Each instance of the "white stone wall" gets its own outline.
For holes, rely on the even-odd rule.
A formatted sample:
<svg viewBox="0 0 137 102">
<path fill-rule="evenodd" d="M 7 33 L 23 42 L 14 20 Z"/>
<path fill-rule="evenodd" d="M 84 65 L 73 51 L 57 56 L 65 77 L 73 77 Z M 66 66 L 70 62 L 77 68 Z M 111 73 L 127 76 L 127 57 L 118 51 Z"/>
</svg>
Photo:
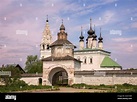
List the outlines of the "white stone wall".
<svg viewBox="0 0 137 102">
<path fill-rule="evenodd" d="M 42 50 L 40 51 L 41 55 L 40 53 L 40 58 L 41 60 L 44 56 L 44 58 L 51 56 L 51 50 L 50 49 L 48 50 Z"/>
<path fill-rule="evenodd" d="M 136 76 L 134 75 L 127 75 L 117 76 L 115 75 L 103 76 L 87 75 L 76 75 L 74 78 L 74 84 L 78 84 L 83 83 L 90 85 L 99 85 L 101 84 L 108 85 L 121 84 L 128 83 L 133 85 L 137 85 L 137 74 Z M 43 78 L 41 77 L 23 77 L 19 80 L 22 80 L 26 82 L 27 84 L 32 85 L 38 85 L 39 83 L 39 78 Z"/>
<path fill-rule="evenodd" d="M 133 75 L 129 76 L 123 75 L 123 77 L 121 76 L 114 76 L 116 75 L 112 76 L 101 76 L 87 75 L 83 76 L 85 75 L 78 75 L 80 76 L 75 76 L 75 78 L 74 83 L 77 84 L 84 83 L 90 85 L 98 85 L 102 84 L 107 85 L 122 84 L 126 83 L 134 85 L 137 85 L 137 75 L 135 76 L 131 76 Z"/>
<path fill-rule="evenodd" d="M 101 64 L 105 56 L 109 56 L 109 54 L 103 52 L 97 51 L 94 51 L 90 52 L 76 52 L 75 51 L 74 56 L 77 60 L 79 57 L 81 61 L 84 62 L 85 57 L 87 60 L 87 62 L 85 63 L 81 63 L 81 70 L 103 70 L 101 67 L 100 69 L 100 64 Z M 90 58 L 92 58 L 92 63 L 90 63 Z M 104 69 L 106 70 L 108 69 L 106 68 Z"/>
<path fill-rule="evenodd" d="M 46 69 L 44 68 L 49 68 L 53 66 L 60 65 L 64 65 L 68 68 L 74 68 L 74 62 L 69 60 L 64 60 L 62 61 L 43 61 L 43 68 Z"/>
<path fill-rule="evenodd" d="M 43 78 L 41 77 L 21 77 L 23 78 L 19 79 L 24 81 L 29 85 L 38 85 L 39 83 L 39 78 Z"/>
</svg>

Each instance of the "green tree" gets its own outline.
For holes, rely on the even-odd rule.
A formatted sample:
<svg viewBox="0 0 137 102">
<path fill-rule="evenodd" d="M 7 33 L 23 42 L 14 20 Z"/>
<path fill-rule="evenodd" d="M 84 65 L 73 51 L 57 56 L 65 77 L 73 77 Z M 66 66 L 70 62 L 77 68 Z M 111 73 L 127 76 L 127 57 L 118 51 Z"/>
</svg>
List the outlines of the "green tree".
<svg viewBox="0 0 137 102">
<path fill-rule="evenodd" d="M 37 73 L 35 72 L 39 73 L 42 73 L 42 61 L 38 59 L 38 56 L 36 55 L 32 56 L 34 55 L 29 55 L 28 57 L 27 55 L 27 60 L 25 64 L 26 64 L 25 69 L 27 73 Z"/>
<path fill-rule="evenodd" d="M 12 84 L 14 81 L 18 80 L 21 76 L 21 71 L 19 69 L 12 65 L 7 65 L 5 66 L 1 68 L 0 67 L 0 71 L 4 71 L 2 72 L 7 71 L 11 72 L 11 75 L 0 75 L 0 81 L 4 82 L 6 84 L 4 85 L 8 85 L 7 86 Z"/>
</svg>

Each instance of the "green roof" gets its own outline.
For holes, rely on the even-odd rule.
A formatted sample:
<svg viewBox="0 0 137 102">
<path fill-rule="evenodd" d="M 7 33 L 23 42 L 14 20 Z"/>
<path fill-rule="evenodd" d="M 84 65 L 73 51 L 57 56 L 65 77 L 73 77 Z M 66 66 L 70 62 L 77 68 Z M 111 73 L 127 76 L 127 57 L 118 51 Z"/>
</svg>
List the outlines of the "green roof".
<svg viewBox="0 0 137 102">
<path fill-rule="evenodd" d="M 100 51 L 105 52 L 110 54 L 111 52 L 100 49 L 95 49 L 97 48 L 94 49 L 90 48 L 86 48 L 82 50 L 76 50 L 73 52 L 82 52 L 95 51 Z"/>
<path fill-rule="evenodd" d="M 119 64 L 110 58 L 111 57 L 106 56 L 103 60 L 101 64 L 101 67 L 107 67 L 112 68 L 113 67 L 122 68 Z"/>
</svg>

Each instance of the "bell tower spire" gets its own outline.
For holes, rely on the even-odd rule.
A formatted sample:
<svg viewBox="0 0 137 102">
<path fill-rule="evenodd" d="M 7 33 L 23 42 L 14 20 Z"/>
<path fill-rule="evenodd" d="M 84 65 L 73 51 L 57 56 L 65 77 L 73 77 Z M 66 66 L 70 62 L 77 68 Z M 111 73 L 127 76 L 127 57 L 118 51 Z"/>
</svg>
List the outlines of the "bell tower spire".
<svg viewBox="0 0 137 102">
<path fill-rule="evenodd" d="M 41 42 L 40 47 L 41 54 L 40 59 L 44 58 L 48 56 L 48 52 L 46 51 L 50 51 L 50 48 L 49 47 L 52 42 L 52 37 L 49 25 L 48 14 L 47 16 L 46 23 L 43 33 Z"/>
<path fill-rule="evenodd" d="M 48 22 L 48 16 L 47 14 L 47 18 L 46 22 Z"/>
</svg>

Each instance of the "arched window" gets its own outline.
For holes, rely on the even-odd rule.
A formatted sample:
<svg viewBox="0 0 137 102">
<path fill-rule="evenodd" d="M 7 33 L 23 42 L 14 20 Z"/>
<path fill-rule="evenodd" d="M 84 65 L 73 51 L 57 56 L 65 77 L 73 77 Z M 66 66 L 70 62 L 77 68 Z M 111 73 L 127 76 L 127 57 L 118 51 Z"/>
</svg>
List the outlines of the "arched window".
<svg viewBox="0 0 137 102">
<path fill-rule="evenodd" d="M 91 56 L 89 59 L 89 63 L 92 64 L 93 62 L 93 60 Z"/>
<path fill-rule="evenodd" d="M 87 62 L 87 58 L 85 56 L 83 59 L 83 63 L 86 64 Z"/>
<path fill-rule="evenodd" d="M 44 51 L 45 47 L 43 44 L 43 49 Z"/>
<path fill-rule="evenodd" d="M 49 48 L 49 43 L 47 46 L 47 51 Z"/>
</svg>

